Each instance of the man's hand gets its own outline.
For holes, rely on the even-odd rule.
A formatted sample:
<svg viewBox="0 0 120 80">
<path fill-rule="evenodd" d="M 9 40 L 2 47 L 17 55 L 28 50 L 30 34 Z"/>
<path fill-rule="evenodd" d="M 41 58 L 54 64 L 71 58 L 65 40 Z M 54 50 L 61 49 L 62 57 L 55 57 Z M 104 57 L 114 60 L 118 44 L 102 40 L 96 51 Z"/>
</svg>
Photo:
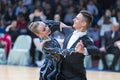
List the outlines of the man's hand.
<svg viewBox="0 0 120 80">
<path fill-rule="evenodd" d="M 82 40 L 80 40 L 80 43 L 79 41 L 75 48 L 75 52 L 78 52 L 84 54 L 85 51 L 84 46 Z"/>
<path fill-rule="evenodd" d="M 119 48 L 120 46 L 120 41 L 116 41 L 115 43 L 114 41 L 114 46 Z"/>
<path fill-rule="evenodd" d="M 99 50 L 102 52 L 106 52 L 106 51 L 105 47 L 101 47 Z"/>
</svg>

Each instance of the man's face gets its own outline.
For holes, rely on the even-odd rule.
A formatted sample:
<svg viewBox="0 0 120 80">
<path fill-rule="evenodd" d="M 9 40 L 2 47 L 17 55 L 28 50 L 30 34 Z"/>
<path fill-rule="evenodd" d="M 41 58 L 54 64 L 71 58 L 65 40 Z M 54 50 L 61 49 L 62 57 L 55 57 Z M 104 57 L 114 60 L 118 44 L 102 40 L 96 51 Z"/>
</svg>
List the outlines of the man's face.
<svg viewBox="0 0 120 80">
<path fill-rule="evenodd" d="M 80 13 L 72 20 L 74 21 L 73 28 L 77 29 L 76 30 L 81 28 L 82 27 L 86 25 L 82 24 L 86 22 L 85 21 L 83 15 Z"/>
<path fill-rule="evenodd" d="M 17 25 L 17 21 L 13 21 L 11 24 L 13 28 L 14 26 L 14 29 Z"/>
<path fill-rule="evenodd" d="M 120 24 L 117 23 L 113 24 L 112 29 L 113 33 L 114 32 L 119 30 L 119 25 Z"/>
<path fill-rule="evenodd" d="M 41 22 L 40 22 L 37 28 L 38 31 L 37 36 L 44 38 L 44 37 L 48 36 L 51 32 L 51 31 L 47 25 L 45 23 Z"/>
</svg>

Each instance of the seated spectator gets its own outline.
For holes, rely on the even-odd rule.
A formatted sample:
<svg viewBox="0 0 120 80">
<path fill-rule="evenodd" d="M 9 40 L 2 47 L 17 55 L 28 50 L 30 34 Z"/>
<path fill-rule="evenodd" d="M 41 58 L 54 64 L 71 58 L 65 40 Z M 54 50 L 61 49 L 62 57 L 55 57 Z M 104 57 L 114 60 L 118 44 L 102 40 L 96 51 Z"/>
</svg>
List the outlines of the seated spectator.
<svg viewBox="0 0 120 80">
<path fill-rule="evenodd" d="M 6 21 L 3 19 L 1 19 L 0 22 L 0 33 L 4 33 L 3 34 L 5 33 L 5 29 Z"/>
<path fill-rule="evenodd" d="M 42 10 L 38 9 L 40 8 L 35 8 L 33 12 L 33 14 L 32 12 L 29 16 L 30 21 L 32 22 L 33 21 L 37 21 L 46 20 L 46 17 Z"/>
<path fill-rule="evenodd" d="M 23 15 L 24 14 L 19 14 L 17 17 L 17 27 L 19 30 L 21 35 L 22 34 L 27 34 L 27 23 Z"/>
<path fill-rule="evenodd" d="M 16 19 L 15 13 L 13 11 L 13 7 L 11 6 L 9 6 L 7 10 L 4 14 L 5 14 L 4 17 L 5 21 L 6 19 L 7 24 L 10 24 L 12 20 Z"/>
<path fill-rule="evenodd" d="M 70 6 L 65 16 L 64 21 L 66 24 L 71 25 L 73 24 L 73 18 L 75 18 L 75 8 L 72 6 Z"/>
<path fill-rule="evenodd" d="M 6 34 L 7 34 L 11 35 L 12 41 L 12 45 L 14 43 L 19 34 L 19 29 L 17 27 L 17 21 L 15 20 L 13 20 L 10 25 L 7 26 L 6 30 Z"/>
<path fill-rule="evenodd" d="M 21 29 L 25 29 L 27 25 L 26 21 L 25 20 L 23 15 L 21 14 L 20 13 L 17 17 L 17 22 L 18 20 L 17 24 L 17 28 Z"/>
<path fill-rule="evenodd" d="M 11 48 L 11 36 L 8 34 L 4 34 L 4 35 L 0 37 L 0 44 L 1 44 L 0 48 L 4 48 L 5 50 L 6 59 L 7 57 L 8 59 L 9 52 Z"/>
<path fill-rule="evenodd" d="M 98 14 L 98 9 L 93 0 L 89 0 L 87 6 L 86 4 L 86 9 L 91 12 L 92 15 L 97 16 Z"/>
<path fill-rule="evenodd" d="M 115 17 L 112 17 L 111 11 L 112 10 L 108 9 L 105 11 L 105 15 L 101 17 L 97 24 L 100 26 L 100 36 L 102 37 L 106 31 L 110 31 L 113 23 L 115 23 L 117 21 Z"/>
<path fill-rule="evenodd" d="M 112 30 L 110 31 L 105 32 L 104 37 L 104 41 L 103 41 L 105 45 L 103 46 L 105 47 L 100 48 L 101 54 L 101 56 L 100 56 L 103 62 L 104 68 L 104 69 L 108 69 L 108 65 L 107 65 L 105 56 L 108 54 L 113 54 L 114 56 L 114 58 L 111 67 L 110 65 L 110 70 L 114 70 L 115 69 L 115 65 L 116 65 L 120 56 L 120 49 L 119 49 L 117 44 L 118 42 L 119 40 L 120 42 L 120 35 L 119 28 L 119 24 L 117 23 L 113 23 L 112 28 Z"/>
<path fill-rule="evenodd" d="M 119 10 L 117 10 L 117 12 L 116 12 L 116 18 L 119 24 L 120 25 L 120 9 Z M 120 27 L 120 26 L 119 26 Z M 120 29 L 119 30 L 120 30 Z"/>
<path fill-rule="evenodd" d="M 76 8 L 78 12 L 82 10 L 85 10 L 85 4 L 84 0 L 79 0 L 78 5 L 77 3 Z"/>
<path fill-rule="evenodd" d="M 59 6 L 58 4 L 55 8 L 55 13 L 59 14 L 61 18 L 61 22 L 62 21 L 64 20 L 65 12 L 63 6 L 59 4 Z"/>
</svg>

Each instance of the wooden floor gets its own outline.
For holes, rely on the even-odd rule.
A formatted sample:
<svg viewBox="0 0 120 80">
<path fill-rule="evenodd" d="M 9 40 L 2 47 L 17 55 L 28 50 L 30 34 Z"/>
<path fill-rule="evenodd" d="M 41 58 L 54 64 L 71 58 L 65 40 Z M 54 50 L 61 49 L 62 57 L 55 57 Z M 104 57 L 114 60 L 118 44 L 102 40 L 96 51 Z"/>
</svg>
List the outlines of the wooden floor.
<svg viewBox="0 0 120 80">
<path fill-rule="evenodd" d="M 35 67 L 26 67 L 12 66 L 0 65 L 0 80 L 39 80 L 39 68 Z M 90 71 L 87 70 L 87 76 L 88 80 L 120 80 L 120 73 L 116 72 L 110 72 L 96 71 L 92 71 L 88 70 Z"/>
</svg>

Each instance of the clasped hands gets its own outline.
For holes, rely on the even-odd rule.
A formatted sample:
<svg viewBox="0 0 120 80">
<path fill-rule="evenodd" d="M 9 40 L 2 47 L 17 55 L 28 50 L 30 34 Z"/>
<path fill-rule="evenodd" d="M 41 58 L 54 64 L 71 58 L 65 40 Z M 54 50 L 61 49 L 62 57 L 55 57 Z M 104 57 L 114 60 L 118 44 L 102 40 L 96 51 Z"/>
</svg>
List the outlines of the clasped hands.
<svg viewBox="0 0 120 80">
<path fill-rule="evenodd" d="M 75 48 L 75 52 L 77 52 L 83 54 L 85 53 L 85 48 L 83 43 L 81 39 L 77 44 Z"/>
<path fill-rule="evenodd" d="M 83 43 L 81 39 L 77 44 L 75 48 L 75 52 L 77 52 L 83 54 L 85 53 L 85 48 Z M 43 47 L 43 44 L 46 42 L 52 40 L 50 38 L 48 39 L 42 41 L 44 42 L 41 42 L 41 47 Z"/>
</svg>

